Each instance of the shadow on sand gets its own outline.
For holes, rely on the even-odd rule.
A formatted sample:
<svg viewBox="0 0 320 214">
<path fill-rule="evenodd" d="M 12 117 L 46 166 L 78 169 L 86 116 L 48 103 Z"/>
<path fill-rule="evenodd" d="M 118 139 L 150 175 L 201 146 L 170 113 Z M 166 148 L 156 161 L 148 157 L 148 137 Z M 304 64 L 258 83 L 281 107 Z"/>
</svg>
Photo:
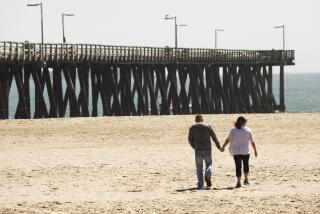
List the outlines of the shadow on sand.
<svg viewBox="0 0 320 214">
<path fill-rule="evenodd" d="M 179 192 L 194 191 L 200 190 L 199 189 L 195 187 L 192 188 L 178 189 L 174 191 Z M 217 188 L 205 189 L 200 189 L 201 190 L 232 190 L 236 188 L 233 187 L 225 187 L 221 188 Z"/>
<path fill-rule="evenodd" d="M 195 191 L 200 190 L 198 188 L 194 187 L 192 188 L 178 189 L 174 191 L 178 192 L 182 192 L 191 191 Z"/>
<path fill-rule="evenodd" d="M 232 190 L 236 188 L 234 187 L 226 187 L 222 188 L 212 188 L 212 190 Z"/>
</svg>

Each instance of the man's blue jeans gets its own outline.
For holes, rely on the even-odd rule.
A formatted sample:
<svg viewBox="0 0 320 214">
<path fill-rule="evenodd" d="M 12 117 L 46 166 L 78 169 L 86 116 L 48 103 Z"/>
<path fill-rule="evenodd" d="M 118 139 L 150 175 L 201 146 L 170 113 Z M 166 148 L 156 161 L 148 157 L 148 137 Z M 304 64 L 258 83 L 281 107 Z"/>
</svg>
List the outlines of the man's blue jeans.
<svg viewBox="0 0 320 214">
<path fill-rule="evenodd" d="M 212 157 L 211 150 L 206 150 L 208 151 L 195 151 L 195 157 L 197 174 L 198 182 L 198 188 L 202 188 L 204 186 L 203 169 L 203 159 L 205 162 L 205 166 L 206 164 L 205 171 L 205 178 L 210 179 L 211 179 L 212 171 Z"/>
</svg>

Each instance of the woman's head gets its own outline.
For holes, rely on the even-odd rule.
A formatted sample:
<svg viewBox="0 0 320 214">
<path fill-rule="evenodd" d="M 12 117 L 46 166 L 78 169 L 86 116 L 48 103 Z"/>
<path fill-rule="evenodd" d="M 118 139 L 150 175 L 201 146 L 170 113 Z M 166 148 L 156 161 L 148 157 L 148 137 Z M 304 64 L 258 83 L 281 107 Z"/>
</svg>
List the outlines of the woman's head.
<svg viewBox="0 0 320 214">
<path fill-rule="evenodd" d="M 238 117 L 236 122 L 235 125 L 236 128 L 240 129 L 245 126 L 245 125 L 247 121 L 248 120 L 243 117 L 243 116 L 239 116 L 241 117 Z"/>
</svg>

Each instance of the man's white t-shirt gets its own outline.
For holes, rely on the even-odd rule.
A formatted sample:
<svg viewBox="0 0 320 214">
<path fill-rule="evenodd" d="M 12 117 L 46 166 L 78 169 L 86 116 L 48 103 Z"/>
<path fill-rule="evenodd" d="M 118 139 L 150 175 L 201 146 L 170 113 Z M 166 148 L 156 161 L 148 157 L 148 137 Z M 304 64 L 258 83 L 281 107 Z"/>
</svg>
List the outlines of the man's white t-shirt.
<svg viewBox="0 0 320 214">
<path fill-rule="evenodd" d="M 231 129 L 231 130 L 228 137 L 229 143 L 230 141 L 229 151 L 231 155 L 246 155 L 250 153 L 249 150 L 249 145 L 250 141 L 252 144 L 254 141 L 253 135 L 251 129 L 247 127 L 244 127 L 240 129 L 239 129 L 235 127 Z"/>
</svg>

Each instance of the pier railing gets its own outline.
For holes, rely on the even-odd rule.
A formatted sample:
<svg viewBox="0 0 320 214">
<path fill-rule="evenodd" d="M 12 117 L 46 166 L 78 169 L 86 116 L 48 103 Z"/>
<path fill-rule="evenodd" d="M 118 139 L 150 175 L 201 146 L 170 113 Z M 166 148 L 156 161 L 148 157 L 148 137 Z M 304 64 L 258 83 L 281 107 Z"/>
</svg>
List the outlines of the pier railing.
<svg viewBox="0 0 320 214">
<path fill-rule="evenodd" d="M 0 42 L 0 60 L 9 61 L 15 61 L 32 62 L 36 61 L 57 62 L 76 62 L 80 61 L 97 62 L 105 61 L 110 62 L 126 62 L 130 63 L 134 62 L 143 63 L 166 63 L 170 62 L 191 63 L 264 63 L 294 65 L 294 50 L 243 50 L 209 49 L 187 48 L 172 48 L 166 47 L 162 48 L 152 47 L 124 46 L 99 45 L 89 44 L 44 44 L 42 48 L 41 43 Z"/>
</svg>

